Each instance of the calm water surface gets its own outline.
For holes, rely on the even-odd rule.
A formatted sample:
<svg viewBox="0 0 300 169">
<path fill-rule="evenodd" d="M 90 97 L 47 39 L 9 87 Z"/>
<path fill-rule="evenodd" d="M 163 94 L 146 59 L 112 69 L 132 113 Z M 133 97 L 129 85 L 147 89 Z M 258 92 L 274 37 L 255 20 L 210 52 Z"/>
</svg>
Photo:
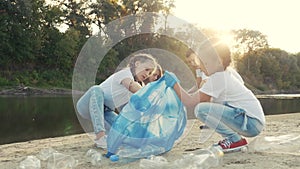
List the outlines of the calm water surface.
<svg viewBox="0 0 300 169">
<path fill-rule="evenodd" d="M 60 96 L 58 97 L 38 97 L 0 97 L 0 136 L 0 144 L 23 141 L 42 138 L 61 136 L 74 134 L 83 132 L 76 115 L 74 110 L 72 98 L 71 96 L 65 97 Z"/>
<path fill-rule="evenodd" d="M 0 144 L 4 144 L 9 143 L 25 141 L 36 139 L 69 135 L 76 134 L 84 132 L 77 118 L 73 104 L 72 97 L 70 96 L 41 96 L 19 97 L 0 97 Z M 300 95 L 282 95 L 274 96 L 262 95 L 258 97 L 262 105 L 266 115 L 300 112 Z"/>
</svg>

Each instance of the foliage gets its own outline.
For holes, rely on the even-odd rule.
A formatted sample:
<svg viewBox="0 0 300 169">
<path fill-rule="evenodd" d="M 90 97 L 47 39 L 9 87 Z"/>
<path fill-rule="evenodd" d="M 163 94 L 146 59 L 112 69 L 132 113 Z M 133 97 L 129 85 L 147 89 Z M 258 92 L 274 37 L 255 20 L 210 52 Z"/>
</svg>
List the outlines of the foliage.
<svg viewBox="0 0 300 169">
<path fill-rule="evenodd" d="M 239 72 L 244 76 L 242 77 L 248 77 L 247 82 L 252 84 L 256 87 L 265 90 L 295 90 L 299 89 L 299 78 L 298 74 L 300 73 L 299 65 L 297 63 L 297 58 L 293 55 L 289 54 L 283 50 L 271 48 L 264 48 L 249 52 L 237 61 L 237 68 Z"/>
<path fill-rule="evenodd" d="M 236 42 L 235 48 L 239 50 L 236 51 L 242 54 L 247 53 L 248 53 L 261 48 L 267 48 L 269 47 L 266 35 L 262 34 L 261 32 L 252 30 L 244 29 L 241 29 L 237 30 L 233 30 L 234 38 Z"/>
<path fill-rule="evenodd" d="M 139 13 L 149 11 L 158 12 L 166 9 L 170 10 L 170 6 L 164 6 L 163 0 L 155 1 L 146 0 L 140 1 L 127 0 L 118 2 L 113 0 L 99 0 L 95 1 L 83 0 L 79 1 L 75 0 L 54 0 L 47 4 L 44 0 L 4 0 L 0 2 L 0 58 L 0 66 L 1 76 L 0 80 L 1 86 L 8 85 L 26 85 L 33 86 L 48 85 L 70 87 L 71 82 L 72 70 L 78 55 L 83 45 L 95 32 L 94 27 L 98 26 L 100 31 L 106 31 L 104 25 L 115 19 L 131 14 Z M 103 75 L 101 73 L 100 81 L 113 70 L 111 66 L 115 67 L 123 55 L 122 51 L 131 52 L 139 48 L 132 49 L 134 43 L 130 46 L 125 46 L 135 39 L 131 38 L 120 44 L 118 48 L 121 52 L 114 50 L 108 53 L 103 65 L 99 70 L 108 69 Z M 152 25 L 150 21 L 148 25 L 143 24 L 142 29 L 151 29 Z M 66 30 L 61 29 L 66 27 Z"/>
<path fill-rule="evenodd" d="M 35 86 L 71 87 L 72 73 L 77 57 L 88 39 L 100 36 L 108 42 L 113 41 L 116 35 L 109 33 L 118 28 L 107 28 L 106 24 L 116 19 L 132 14 L 143 14 L 143 12 L 161 12 L 167 18 L 174 6 L 174 0 L 124 0 L 120 1 L 112 0 L 97 0 L 93 1 L 87 0 L 52 0 L 50 4 L 43 0 L 1 0 L 0 6 L 0 86 L 9 86 L 22 85 Z M 291 54 L 279 49 L 269 48 L 267 37 L 259 31 L 241 29 L 232 31 L 236 42 L 233 50 L 233 55 L 235 66 L 242 75 L 248 85 L 259 90 L 297 90 L 300 86 L 300 53 Z M 138 34 L 142 32 L 151 32 L 154 28 L 155 19 L 150 17 L 143 20 L 137 20 L 132 23 L 123 23 L 116 32 L 122 32 L 124 37 L 128 37 L 117 44 L 107 52 L 98 69 L 95 83 L 99 83 L 115 71 L 124 58 L 137 51 L 150 48 L 157 48 L 169 51 L 184 60 L 187 45 L 173 38 L 158 34 L 150 33 Z M 189 44 L 193 44 L 203 37 L 194 34 L 195 30 L 189 25 L 185 25 L 179 30 L 172 29 L 165 20 L 159 31 L 168 33 L 186 40 Z M 220 36 L 220 32 L 210 29 L 200 29 L 208 37 Z M 170 62 L 170 66 L 177 68 L 175 63 Z M 95 60 L 90 63 L 100 62 Z M 129 35 L 136 34 L 134 37 Z"/>
</svg>

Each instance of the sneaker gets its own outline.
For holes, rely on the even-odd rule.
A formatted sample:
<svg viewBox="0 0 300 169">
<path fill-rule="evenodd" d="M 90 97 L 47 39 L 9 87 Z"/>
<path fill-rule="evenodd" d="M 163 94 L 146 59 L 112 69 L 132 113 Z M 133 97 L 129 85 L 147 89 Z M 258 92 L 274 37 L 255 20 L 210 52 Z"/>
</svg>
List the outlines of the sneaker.
<svg viewBox="0 0 300 169">
<path fill-rule="evenodd" d="M 220 140 L 218 144 L 217 144 L 223 151 L 224 152 L 238 151 L 239 150 L 244 147 L 246 147 L 248 143 L 247 143 L 246 139 L 242 138 L 240 141 L 236 142 L 231 142 L 230 140 L 226 139 L 225 139 L 221 141 Z"/>
<path fill-rule="evenodd" d="M 97 148 L 107 149 L 107 135 L 104 135 L 104 136 L 97 140 L 95 140 L 95 144 Z"/>
</svg>

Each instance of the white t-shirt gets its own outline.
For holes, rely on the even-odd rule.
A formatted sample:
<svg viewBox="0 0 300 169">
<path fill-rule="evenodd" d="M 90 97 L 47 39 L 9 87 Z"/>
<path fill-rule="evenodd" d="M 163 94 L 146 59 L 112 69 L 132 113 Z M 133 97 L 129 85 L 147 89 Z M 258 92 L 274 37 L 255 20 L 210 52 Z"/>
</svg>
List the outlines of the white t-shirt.
<svg viewBox="0 0 300 169">
<path fill-rule="evenodd" d="M 112 110 L 113 110 L 122 106 L 127 103 L 128 103 L 130 98 L 133 93 L 128 90 L 125 86 L 121 84 L 121 81 L 125 79 L 125 78 L 129 78 L 133 80 L 134 80 L 134 78 L 131 72 L 129 67 L 124 69 L 123 69 L 113 74 L 109 77 L 103 82 L 99 85 L 103 91 L 104 93 L 104 105 L 108 107 Z"/>
<path fill-rule="evenodd" d="M 234 70 L 230 68 L 225 69 L 227 70 L 221 72 L 217 72 L 209 76 L 209 77 L 200 89 L 200 91 L 212 97 L 212 102 L 222 104 L 227 103 L 232 106 L 238 108 L 244 109 L 247 115 L 251 117 L 257 118 L 259 120 L 265 125 L 265 120 L 264 113 L 262 107 L 260 103 L 253 93 L 245 86 L 243 81 L 240 75 Z"/>
</svg>

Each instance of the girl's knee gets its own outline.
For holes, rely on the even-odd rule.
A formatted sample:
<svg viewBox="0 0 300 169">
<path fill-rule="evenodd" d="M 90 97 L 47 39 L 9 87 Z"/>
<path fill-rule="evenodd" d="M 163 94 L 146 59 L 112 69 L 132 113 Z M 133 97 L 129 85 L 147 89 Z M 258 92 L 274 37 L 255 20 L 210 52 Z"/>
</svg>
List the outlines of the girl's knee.
<svg viewBox="0 0 300 169">
<path fill-rule="evenodd" d="M 84 103 L 79 100 L 76 105 L 76 109 L 79 115 L 84 118 L 87 119 L 89 119 L 89 113 L 88 106 Z"/>
<path fill-rule="evenodd" d="M 97 92 L 98 93 L 102 93 L 103 92 L 100 86 L 99 85 L 95 85 L 91 87 L 90 90 L 93 91 Z"/>
<path fill-rule="evenodd" d="M 84 112 L 83 106 L 84 107 L 86 103 L 86 102 L 84 98 L 83 97 L 82 95 L 81 99 L 80 97 L 76 104 L 76 109 L 80 115 L 81 114 L 83 113 L 81 112 Z"/>
<path fill-rule="evenodd" d="M 90 88 L 90 89 L 92 93 L 93 94 L 94 94 L 98 97 L 102 98 L 104 94 L 103 95 L 103 90 L 101 89 L 99 85 L 95 85 Z"/>
</svg>

